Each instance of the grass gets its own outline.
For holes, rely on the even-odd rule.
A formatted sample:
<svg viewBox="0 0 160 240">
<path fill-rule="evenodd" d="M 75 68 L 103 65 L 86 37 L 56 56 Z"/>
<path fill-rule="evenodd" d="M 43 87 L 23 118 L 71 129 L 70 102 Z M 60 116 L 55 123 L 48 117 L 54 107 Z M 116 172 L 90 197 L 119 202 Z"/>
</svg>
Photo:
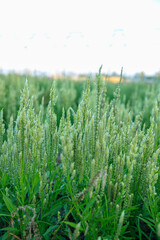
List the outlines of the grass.
<svg viewBox="0 0 160 240">
<path fill-rule="evenodd" d="M 61 239 L 83 239 L 87 240 L 122 239 L 152 239 L 159 238 L 160 213 L 159 190 L 160 179 L 159 175 L 160 115 L 158 89 L 157 85 L 134 84 L 128 85 L 123 83 L 116 85 L 104 83 L 101 78 L 101 67 L 95 81 L 90 80 L 86 83 L 72 82 L 68 81 L 64 83 L 59 81 L 53 83 L 47 79 L 30 79 L 26 82 L 23 90 L 20 95 L 20 90 L 24 83 L 23 77 L 13 75 L 0 78 L 3 96 L 0 100 L 1 104 L 0 128 L 0 239 Z M 14 88 L 8 88 L 7 81 L 13 86 L 19 86 L 19 97 Z M 82 88 L 84 93 L 79 93 Z"/>
</svg>

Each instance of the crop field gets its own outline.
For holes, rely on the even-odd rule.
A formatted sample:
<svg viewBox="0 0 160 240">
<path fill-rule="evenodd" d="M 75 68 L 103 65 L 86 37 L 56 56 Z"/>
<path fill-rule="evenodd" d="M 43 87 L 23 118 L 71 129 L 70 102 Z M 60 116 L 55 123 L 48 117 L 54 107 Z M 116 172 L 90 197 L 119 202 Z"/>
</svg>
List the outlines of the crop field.
<svg viewBox="0 0 160 240">
<path fill-rule="evenodd" d="M 0 73 L 0 239 L 39 240 L 81 240 L 160 239 L 160 107 L 160 83 L 151 84 L 139 83 L 121 83 L 114 84 L 103 81 L 100 68 L 96 78 L 85 81 L 58 80 L 54 81 L 46 77 L 27 77 L 14 74 L 4 75 Z"/>
</svg>

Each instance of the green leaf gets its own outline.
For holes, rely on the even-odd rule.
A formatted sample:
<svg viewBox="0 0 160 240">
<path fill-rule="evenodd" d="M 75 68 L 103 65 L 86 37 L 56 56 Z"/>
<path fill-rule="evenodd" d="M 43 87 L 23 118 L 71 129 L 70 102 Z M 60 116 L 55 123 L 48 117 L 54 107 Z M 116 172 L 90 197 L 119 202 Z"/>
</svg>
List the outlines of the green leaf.
<svg viewBox="0 0 160 240">
<path fill-rule="evenodd" d="M 60 198 L 60 199 L 56 201 L 55 205 L 50 209 L 49 210 L 49 211 L 44 214 L 42 218 L 48 217 L 49 215 L 53 216 L 53 215 L 58 213 L 58 212 L 64 205 L 66 201 L 64 197 L 64 199 L 62 198 Z"/>
<path fill-rule="evenodd" d="M 94 197 L 89 201 L 88 201 L 86 206 L 85 207 L 84 211 L 83 212 L 83 216 L 84 216 L 88 213 L 86 212 L 91 212 L 91 211 L 96 200 L 96 197 Z"/>
<path fill-rule="evenodd" d="M 4 234 L 1 239 L 3 240 L 7 240 L 8 236 L 8 232 L 4 233 Z"/>
<path fill-rule="evenodd" d="M 39 182 L 39 173 L 37 172 L 34 177 L 33 182 L 32 188 L 34 189 L 37 185 Z"/>
<path fill-rule="evenodd" d="M 3 199 L 7 207 L 7 208 L 9 211 L 11 213 L 17 209 L 17 208 L 9 198 L 4 194 L 3 195 Z"/>
<path fill-rule="evenodd" d="M 8 238 L 8 235 L 9 227 L 5 227 L 7 228 L 0 229 L 0 231 L 8 231 L 4 233 L 3 236 L 0 237 L 1 240 L 7 240 L 11 238 Z M 14 230 L 15 234 L 17 234 L 19 233 L 18 229 L 10 227 L 10 233 L 12 231 L 13 232 Z"/>
<path fill-rule="evenodd" d="M 2 187 L 5 188 L 6 183 L 8 179 L 8 175 L 6 173 L 1 179 Z"/>
<path fill-rule="evenodd" d="M 0 214 L 0 218 L 1 216 L 6 217 L 11 217 L 11 215 L 7 214 L 4 213 L 5 214 L 1 213 L 3 214 Z"/>
<path fill-rule="evenodd" d="M 62 207 L 63 206 L 59 205 L 52 208 L 52 209 L 45 213 L 42 217 L 42 219 L 49 216 L 49 215 L 52 216 L 58 213 L 58 212 Z"/>
<path fill-rule="evenodd" d="M 76 228 L 77 224 L 72 222 L 65 221 L 64 223 L 74 228 Z M 80 230 L 83 231 L 83 229 L 84 228 L 80 227 Z"/>
<path fill-rule="evenodd" d="M 45 239 L 50 239 L 48 237 L 50 236 L 46 236 L 51 233 L 51 230 L 53 233 L 53 229 L 54 231 L 57 227 L 57 225 L 53 226 L 50 226 L 47 230 L 43 235 Z"/>
<path fill-rule="evenodd" d="M 151 221 L 150 223 L 150 219 L 149 222 L 147 219 L 140 217 L 138 218 L 140 219 L 147 224 L 150 229 L 155 233 L 156 233 L 156 231 L 154 227 L 154 225 Z"/>
</svg>

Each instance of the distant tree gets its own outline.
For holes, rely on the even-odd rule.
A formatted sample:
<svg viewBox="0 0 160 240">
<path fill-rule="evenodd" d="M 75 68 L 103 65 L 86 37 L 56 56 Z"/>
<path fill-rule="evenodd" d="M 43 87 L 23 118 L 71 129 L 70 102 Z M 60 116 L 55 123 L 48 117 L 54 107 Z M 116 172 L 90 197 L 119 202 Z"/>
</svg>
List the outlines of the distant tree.
<svg viewBox="0 0 160 240">
<path fill-rule="evenodd" d="M 145 73 L 143 72 L 139 72 L 141 73 L 135 73 L 134 78 L 140 81 L 144 81 Z"/>
<path fill-rule="evenodd" d="M 145 74 L 146 73 L 142 72 L 140 74 L 140 81 L 144 81 Z"/>
<path fill-rule="evenodd" d="M 111 76 L 118 76 L 118 75 L 115 71 L 113 72 L 112 72 Z"/>
<path fill-rule="evenodd" d="M 160 71 L 156 73 L 155 76 L 155 80 L 160 82 Z"/>
</svg>

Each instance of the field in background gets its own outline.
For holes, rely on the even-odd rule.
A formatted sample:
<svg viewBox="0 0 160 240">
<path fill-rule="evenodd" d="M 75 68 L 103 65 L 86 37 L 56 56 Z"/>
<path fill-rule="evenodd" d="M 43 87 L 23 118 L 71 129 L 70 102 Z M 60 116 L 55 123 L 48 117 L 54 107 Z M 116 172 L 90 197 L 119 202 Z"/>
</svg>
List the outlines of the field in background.
<svg viewBox="0 0 160 240">
<path fill-rule="evenodd" d="M 34 108 L 38 113 L 40 104 L 44 101 L 44 107 L 46 108 L 48 104 L 49 100 L 50 89 L 53 81 L 56 81 L 56 93 L 58 97 L 57 102 L 55 109 L 58 119 L 58 124 L 62 113 L 62 107 L 66 110 L 71 107 L 76 110 L 81 100 L 82 94 L 87 84 L 89 77 L 85 76 L 77 76 L 75 81 L 74 77 L 70 76 L 57 75 L 50 77 L 46 77 L 34 76 L 28 75 L 27 79 L 30 91 L 30 95 L 34 98 Z M 149 122 L 149 119 L 153 105 L 154 99 L 156 98 L 159 91 L 159 86 L 158 81 L 149 85 L 145 82 L 139 80 L 139 82 L 134 82 L 129 79 L 124 78 L 124 82 L 122 78 L 121 93 L 120 97 L 122 102 L 132 108 L 134 119 L 136 114 L 143 111 L 143 115 L 144 121 L 148 126 Z M 17 115 L 20 104 L 20 96 L 25 84 L 26 80 L 26 76 L 17 74 L 10 74 L 6 75 L 0 74 L 0 109 L 3 109 L 3 113 L 4 121 L 7 126 L 12 115 L 15 120 Z M 117 86 L 117 85 L 113 83 L 118 83 L 120 79 L 120 76 L 112 76 L 110 77 L 102 76 L 102 82 L 104 79 L 107 93 L 106 96 L 106 101 L 110 102 L 113 98 L 113 94 Z M 90 77 L 90 97 L 91 105 L 95 105 L 95 99 L 94 95 L 96 90 L 95 85 L 96 78 Z"/>
<path fill-rule="evenodd" d="M 73 81 L 69 77 L 53 80 L 52 78 L 28 76 L 26 82 L 26 77 L 16 74 L 0 75 L 0 207 L 0 239 L 60 239 L 83 239 L 87 240 L 122 239 L 160 239 L 160 190 L 159 186 L 160 180 L 160 86 L 158 82 L 147 84 L 143 81 L 136 83 L 123 81 L 117 84 L 112 83 L 119 82 L 120 77 L 112 78 L 112 82 L 105 82 L 100 70 L 98 75 L 93 79 Z"/>
</svg>

